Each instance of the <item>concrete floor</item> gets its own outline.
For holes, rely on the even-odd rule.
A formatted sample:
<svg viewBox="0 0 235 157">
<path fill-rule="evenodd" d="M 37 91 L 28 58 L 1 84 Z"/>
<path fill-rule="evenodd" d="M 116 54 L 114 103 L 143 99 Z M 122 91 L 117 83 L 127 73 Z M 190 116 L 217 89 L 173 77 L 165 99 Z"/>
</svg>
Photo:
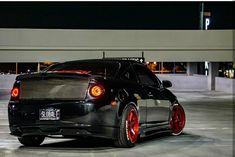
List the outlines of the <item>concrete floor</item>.
<svg viewBox="0 0 235 157">
<path fill-rule="evenodd" d="M 0 102 L 0 157 L 47 157 L 51 156 L 56 157 L 126 157 L 124 156 L 133 157 L 233 157 L 233 144 L 234 140 L 233 135 L 233 118 L 234 108 L 232 95 L 218 92 L 173 91 L 178 97 L 185 109 L 187 118 L 186 127 L 183 134 L 177 137 L 166 134 L 160 134 L 147 138 L 141 139 L 135 147 L 126 149 L 114 147 L 111 141 L 102 139 L 92 138 L 76 140 L 66 139 L 49 139 L 48 137 L 40 147 L 25 147 L 19 144 L 15 137 L 9 135 L 7 116 L 7 99 L 8 95 L 0 92 L 2 96 Z"/>
</svg>

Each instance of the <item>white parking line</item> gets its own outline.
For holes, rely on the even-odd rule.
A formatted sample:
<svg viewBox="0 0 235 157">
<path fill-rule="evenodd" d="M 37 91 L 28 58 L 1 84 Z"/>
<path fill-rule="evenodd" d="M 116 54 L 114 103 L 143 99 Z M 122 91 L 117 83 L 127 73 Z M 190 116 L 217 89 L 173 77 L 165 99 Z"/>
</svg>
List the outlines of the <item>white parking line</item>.
<svg viewBox="0 0 235 157">
<path fill-rule="evenodd" d="M 0 133 L 0 134 L 4 134 L 9 133 L 7 134 L 11 133 L 9 131 L 7 132 L 3 132 L 5 131 L 1 132 Z"/>
<path fill-rule="evenodd" d="M 229 130 L 233 128 L 225 127 L 221 128 L 217 128 L 213 127 L 209 128 L 199 127 L 201 128 L 185 128 L 185 130 Z"/>
<path fill-rule="evenodd" d="M 232 128 L 223 127 L 225 128 L 220 128 L 223 130 L 228 130 Z"/>
<path fill-rule="evenodd" d="M 14 142 L 18 140 L 13 139 L 1 139 L 1 143 L 8 142 Z"/>
</svg>

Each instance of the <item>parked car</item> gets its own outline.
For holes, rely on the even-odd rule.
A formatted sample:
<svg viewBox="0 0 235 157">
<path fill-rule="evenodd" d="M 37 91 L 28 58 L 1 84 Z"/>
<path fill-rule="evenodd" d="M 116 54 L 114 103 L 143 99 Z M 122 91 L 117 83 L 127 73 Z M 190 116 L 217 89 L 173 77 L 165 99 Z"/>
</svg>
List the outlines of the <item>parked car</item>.
<svg viewBox="0 0 235 157">
<path fill-rule="evenodd" d="M 12 90 L 8 110 L 10 131 L 12 135 L 17 136 L 20 143 L 26 146 L 38 146 L 44 141 L 45 137 L 50 137 L 55 135 L 65 137 L 93 136 L 113 139 L 116 145 L 120 147 L 133 147 L 137 141 L 138 137 L 142 137 L 165 131 L 169 132 L 173 135 L 180 135 L 185 125 L 185 115 L 183 107 L 180 105 L 175 95 L 166 88 L 173 86 L 171 82 L 165 80 L 161 82 L 145 65 L 134 61 L 115 60 L 103 59 L 87 60 L 72 61 L 54 64 L 45 70 L 39 73 L 19 75 L 17 77 Z"/>
</svg>

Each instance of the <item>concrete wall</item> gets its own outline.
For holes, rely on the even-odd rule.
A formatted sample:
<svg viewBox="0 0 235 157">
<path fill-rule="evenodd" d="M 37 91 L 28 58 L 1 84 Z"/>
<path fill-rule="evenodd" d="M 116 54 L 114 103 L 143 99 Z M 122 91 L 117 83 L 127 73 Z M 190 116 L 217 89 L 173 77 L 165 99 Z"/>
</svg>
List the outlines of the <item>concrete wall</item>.
<svg viewBox="0 0 235 157">
<path fill-rule="evenodd" d="M 207 85 L 207 76 L 203 75 L 195 75 L 189 76 L 182 74 L 157 74 L 157 76 L 161 81 L 164 80 L 168 80 L 172 82 L 172 87 L 169 89 L 175 90 L 196 91 L 204 91 L 208 90 Z"/>
<path fill-rule="evenodd" d="M 224 78 L 220 77 L 216 77 L 215 80 L 215 90 L 218 91 L 222 91 L 228 93 L 233 93 L 233 91 L 235 88 L 235 79 Z"/>
<path fill-rule="evenodd" d="M 188 62 L 211 61 L 232 61 L 232 53 L 234 49 L 233 44 L 233 36 L 234 30 L 165 30 L 74 30 L 52 29 L 0 29 L 0 62 L 32 62 L 55 61 L 61 61 L 94 58 L 102 58 L 103 51 L 105 51 L 107 57 L 141 57 L 142 50 L 147 61 L 183 61 Z"/>
<path fill-rule="evenodd" d="M 169 80 L 171 81 L 173 86 L 169 89 L 176 90 L 180 90 L 191 91 L 189 90 L 198 91 L 204 91 L 208 90 L 207 85 L 207 76 L 201 75 L 194 75 L 190 76 L 183 74 L 157 74 L 157 76 L 161 81 L 164 80 Z M 219 77 L 216 77 L 215 84 L 215 90 L 217 91 L 221 91 L 229 93 L 233 93 L 233 89 L 235 88 L 235 79 L 231 79 Z M 9 91 L 12 87 L 15 80 L 15 77 L 18 75 L 0 75 L 0 90 L 4 90 Z"/>
<path fill-rule="evenodd" d="M 164 80 L 169 80 L 171 81 L 173 86 L 170 88 L 171 90 L 186 91 L 204 91 L 208 90 L 207 85 L 207 76 L 201 75 L 194 75 L 190 76 L 182 74 L 157 74 L 157 76 L 161 81 Z M 235 87 L 235 79 L 230 79 L 226 78 L 216 77 L 215 89 L 216 91 L 220 91 L 228 93 L 233 93 L 234 85 Z M 1 91 L 5 91 L 9 92 L 12 87 L 15 80 L 16 75 L 0 75 L 0 93 Z"/>
<path fill-rule="evenodd" d="M 17 75 L 0 75 L 0 89 L 4 89 L 8 90 L 12 88 L 14 82 Z"/>
<path fill-rule="evenodd" d="M 173 85 L 171 88 L 171 89 L 176 90 L 191 90 L 198 91 L 207 90 L 207 81 L 206 76 L 200 75 L 196 75 L 190 76 L 178 74 L 158 74 L 157 77 L 161 80 L 169 80 L 171 81 Z M 15 80 L 16 75 L 0 75 L 0 89 L 10 90 Z"/>
<path fill-rule="evenodd" d="M 189 76 L 181 74 L 157 74 L 157 77 L 161 80 L 167 80 L 171 81 L 173 86 L 172 85 L 171 89 L 178 90 L 197 90 L 195 91 L 207 90 L 207 77 L 203 75 L 197 75 Z M 15 80 L 16 75 L 0 75 L 0 89 L 11 89 L 13 84 Z"/>
<path fill-rule="evenodd" d="M 13 86 L 13 84 L 15 80 L 16 75 L 0 75 L 0 100 L 9 100 L 10 96 L 10 92 Z"/>
</svg>

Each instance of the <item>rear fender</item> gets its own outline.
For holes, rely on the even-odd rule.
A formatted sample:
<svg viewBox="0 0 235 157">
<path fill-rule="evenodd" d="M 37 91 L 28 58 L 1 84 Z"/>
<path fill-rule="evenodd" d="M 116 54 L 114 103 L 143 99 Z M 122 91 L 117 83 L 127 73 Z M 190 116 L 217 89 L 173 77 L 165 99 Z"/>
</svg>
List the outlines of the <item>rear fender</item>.
<svg viewBox="0 0 235 157">
<path fill-rule="evenodd" d="M 127 106 L 131 105 L 135 107 L 138 113 L 139 111 L 138 105 L 134 102 L 129 102 L 127 103 L 120 103 L 119 109 L 118 112 L 118 117 L 120 118 L 122 116 L 123 112 Z"/>
</svg>

